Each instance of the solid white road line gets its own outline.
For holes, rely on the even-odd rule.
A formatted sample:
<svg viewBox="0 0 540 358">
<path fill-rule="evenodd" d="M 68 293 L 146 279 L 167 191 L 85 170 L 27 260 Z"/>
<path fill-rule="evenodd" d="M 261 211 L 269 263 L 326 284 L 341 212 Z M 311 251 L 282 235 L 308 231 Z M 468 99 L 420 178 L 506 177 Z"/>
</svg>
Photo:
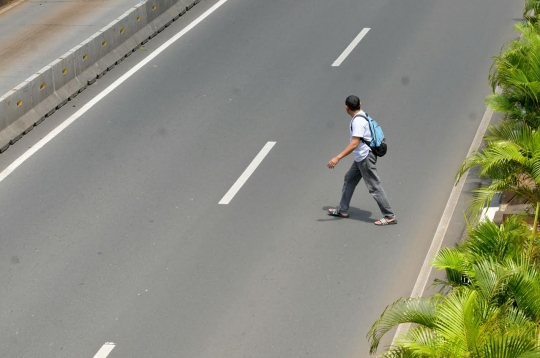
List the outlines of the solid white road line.
<svg viewBox="0 0 540 358">
<path fill-rule="evenodd" d="M 192 29 L 221 6 L 229 0 L 221 0 L 182 30 L 149 55 L 121 77 L 95 97 L 46 136 L 0 173 L 0 182 L 2 181 L 18 167 L 51 140 L 96 104 L 102 99 L 134 74 L 149 62 Z"/>
<path fill-rule="evenodd" d="M 230 189 L 221 200 L 218 204 L 226 205 L 229 203 L 257 168 L 260 164 L 276 143 L 269 141 L 262 149 Z"/>
<path fill-rule="evenodd" d="M 115 347 L 115 343 L 110 342 L 106 342 L 102 347 L 97 353 L 94 357 L 95 358 L 106 358 Z"/>
<path fill-rule="evenodd" d="M 338 67 L 354 49 L 366 34 L 369 32 L 370 28 L 364 28 L 351 43 L 338 58 L 332 65 L 332 67 Z"/>
<path fill-rule="evenodd" d="M 422 266 L 418 277 L 413 289 L 410 297 L 421 297 L 426 287 L 432 268 L 431 263 L 434 258 L 440 249 L 458 201 L 467 178 L 463 177 L 458 184 L 454 186 L 436 231 L 432 242 Z M 493 115 L 493 110 L 487 108 L 469 150 L 467 156 L 469 156 L 480 147 L 484 135 Z M 393 339 L 392 345 L 394 345 L 396 338 L 405 335 L 411 324 L 400 324 Z"/>
</svg>

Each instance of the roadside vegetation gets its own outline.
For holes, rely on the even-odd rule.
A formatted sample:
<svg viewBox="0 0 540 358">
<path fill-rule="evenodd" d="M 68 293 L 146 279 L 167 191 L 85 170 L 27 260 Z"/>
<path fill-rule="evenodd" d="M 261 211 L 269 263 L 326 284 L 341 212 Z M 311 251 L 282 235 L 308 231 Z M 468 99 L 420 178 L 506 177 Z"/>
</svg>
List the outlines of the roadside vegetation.
<svg viewBox="0 0 540 358">
<path fill-rule="evenodd" d="M 483 138 L 485 146 L 464 161 L 457 174 L 457 181 L 461 180 L 471 168 L 478 167 L 480 176 L 489 178 L 491 183 L 476 189 L 468 213 L 469 220 L 468 237 L 454 247 L 443 247 L 432 262 L 433 268 L 446 272 L 446 280 L 434 282 L 440 287 L 440 292 L 427 297 L 401 298 L 387 308 L 368 333 L 372 354 L 381 353 L 379 357 L 502 358 L 527 358 L 540 357 L 540 235 L 537 229 L 540 210 L 540 20 L 540 0 L 527 0 L 524 9 L 524 21 L 514 27 L 520 36 L 506 44 L 499 54 L 495 56 L 488 77 L 493 93 L 486 98 L 486 106 L 504 115 L 500 123 L 490 126 Z M 496 193 L 511 192 L 531 206 L 530 212 L 508 217 L 499 225 L 481 218 L 481 214 Z M 400 324 L 411 324 L 409 329 L 389 347 L 379 347 L 382 337 Z M 531 226 L 525 218 L 529 215 L 533 216 Z"/>
</svg>

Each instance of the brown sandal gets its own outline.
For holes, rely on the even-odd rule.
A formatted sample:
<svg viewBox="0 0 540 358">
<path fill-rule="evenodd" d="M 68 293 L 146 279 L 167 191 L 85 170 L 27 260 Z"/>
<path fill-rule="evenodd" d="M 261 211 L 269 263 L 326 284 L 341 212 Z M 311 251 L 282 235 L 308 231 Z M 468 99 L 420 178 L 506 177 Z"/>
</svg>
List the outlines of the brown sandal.
<svg viewBox="0 0 540 358">
<path fill-rule="evenodd" d="M 345 218 L 349 218 L 349 214 L 340 212 L 337 208 L 329 208 L 328 210 L 328 214 L 332 216 L 335 216 Z"/>
<path fill-rule="evenodd" d="M 383 217 L 384 218 L 382 218 L 374 223 L 377 226 L 381 226 L 392 225 L 397 224 L 397 219 L 395 218 L 391 219 Z"/>
</svg>

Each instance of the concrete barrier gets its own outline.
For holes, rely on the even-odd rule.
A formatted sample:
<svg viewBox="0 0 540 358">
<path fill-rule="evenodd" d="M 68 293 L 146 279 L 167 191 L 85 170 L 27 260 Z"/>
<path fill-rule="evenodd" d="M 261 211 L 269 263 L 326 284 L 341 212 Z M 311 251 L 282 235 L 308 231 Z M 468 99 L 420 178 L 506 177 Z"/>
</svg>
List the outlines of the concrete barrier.
<svg viewBox="0 0 540 358">
<path fill-rule="evenodd" d="M 201 0 L 147 0 L 130 9 L 114 21 L 80 44 L 63 55 L 0 98 L 0 154 L 6 149 L 44 120 L 113 68 L 150 39 L 155 36 L 188 11 Z M 0 0 L 0 6 L 10 1 Z"/>
</svg>

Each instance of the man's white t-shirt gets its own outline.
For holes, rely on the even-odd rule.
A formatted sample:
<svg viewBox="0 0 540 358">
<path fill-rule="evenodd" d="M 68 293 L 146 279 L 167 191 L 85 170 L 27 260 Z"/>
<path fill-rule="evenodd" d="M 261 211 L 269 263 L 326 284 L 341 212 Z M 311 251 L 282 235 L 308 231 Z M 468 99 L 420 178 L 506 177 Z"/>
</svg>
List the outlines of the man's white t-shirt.
<svg viewBox="0 0 540 358">
<path fill-rule="evenodd" d="M 367 116 L 364 111 L 360 110 L 351 121 L 350 126 L 350 140 L 351 142 L 353 137 L 358 137 L 370 142 L 372 138 L 371 132 L 369 126 L 369 122 L 364 118 L 359 115 Z M 368 155 L 371 149 L 361 140 L 359 144 L 353 151 L 354 157 L 356 162 L 359 162 L 365 159 Z"/>
</svg>

